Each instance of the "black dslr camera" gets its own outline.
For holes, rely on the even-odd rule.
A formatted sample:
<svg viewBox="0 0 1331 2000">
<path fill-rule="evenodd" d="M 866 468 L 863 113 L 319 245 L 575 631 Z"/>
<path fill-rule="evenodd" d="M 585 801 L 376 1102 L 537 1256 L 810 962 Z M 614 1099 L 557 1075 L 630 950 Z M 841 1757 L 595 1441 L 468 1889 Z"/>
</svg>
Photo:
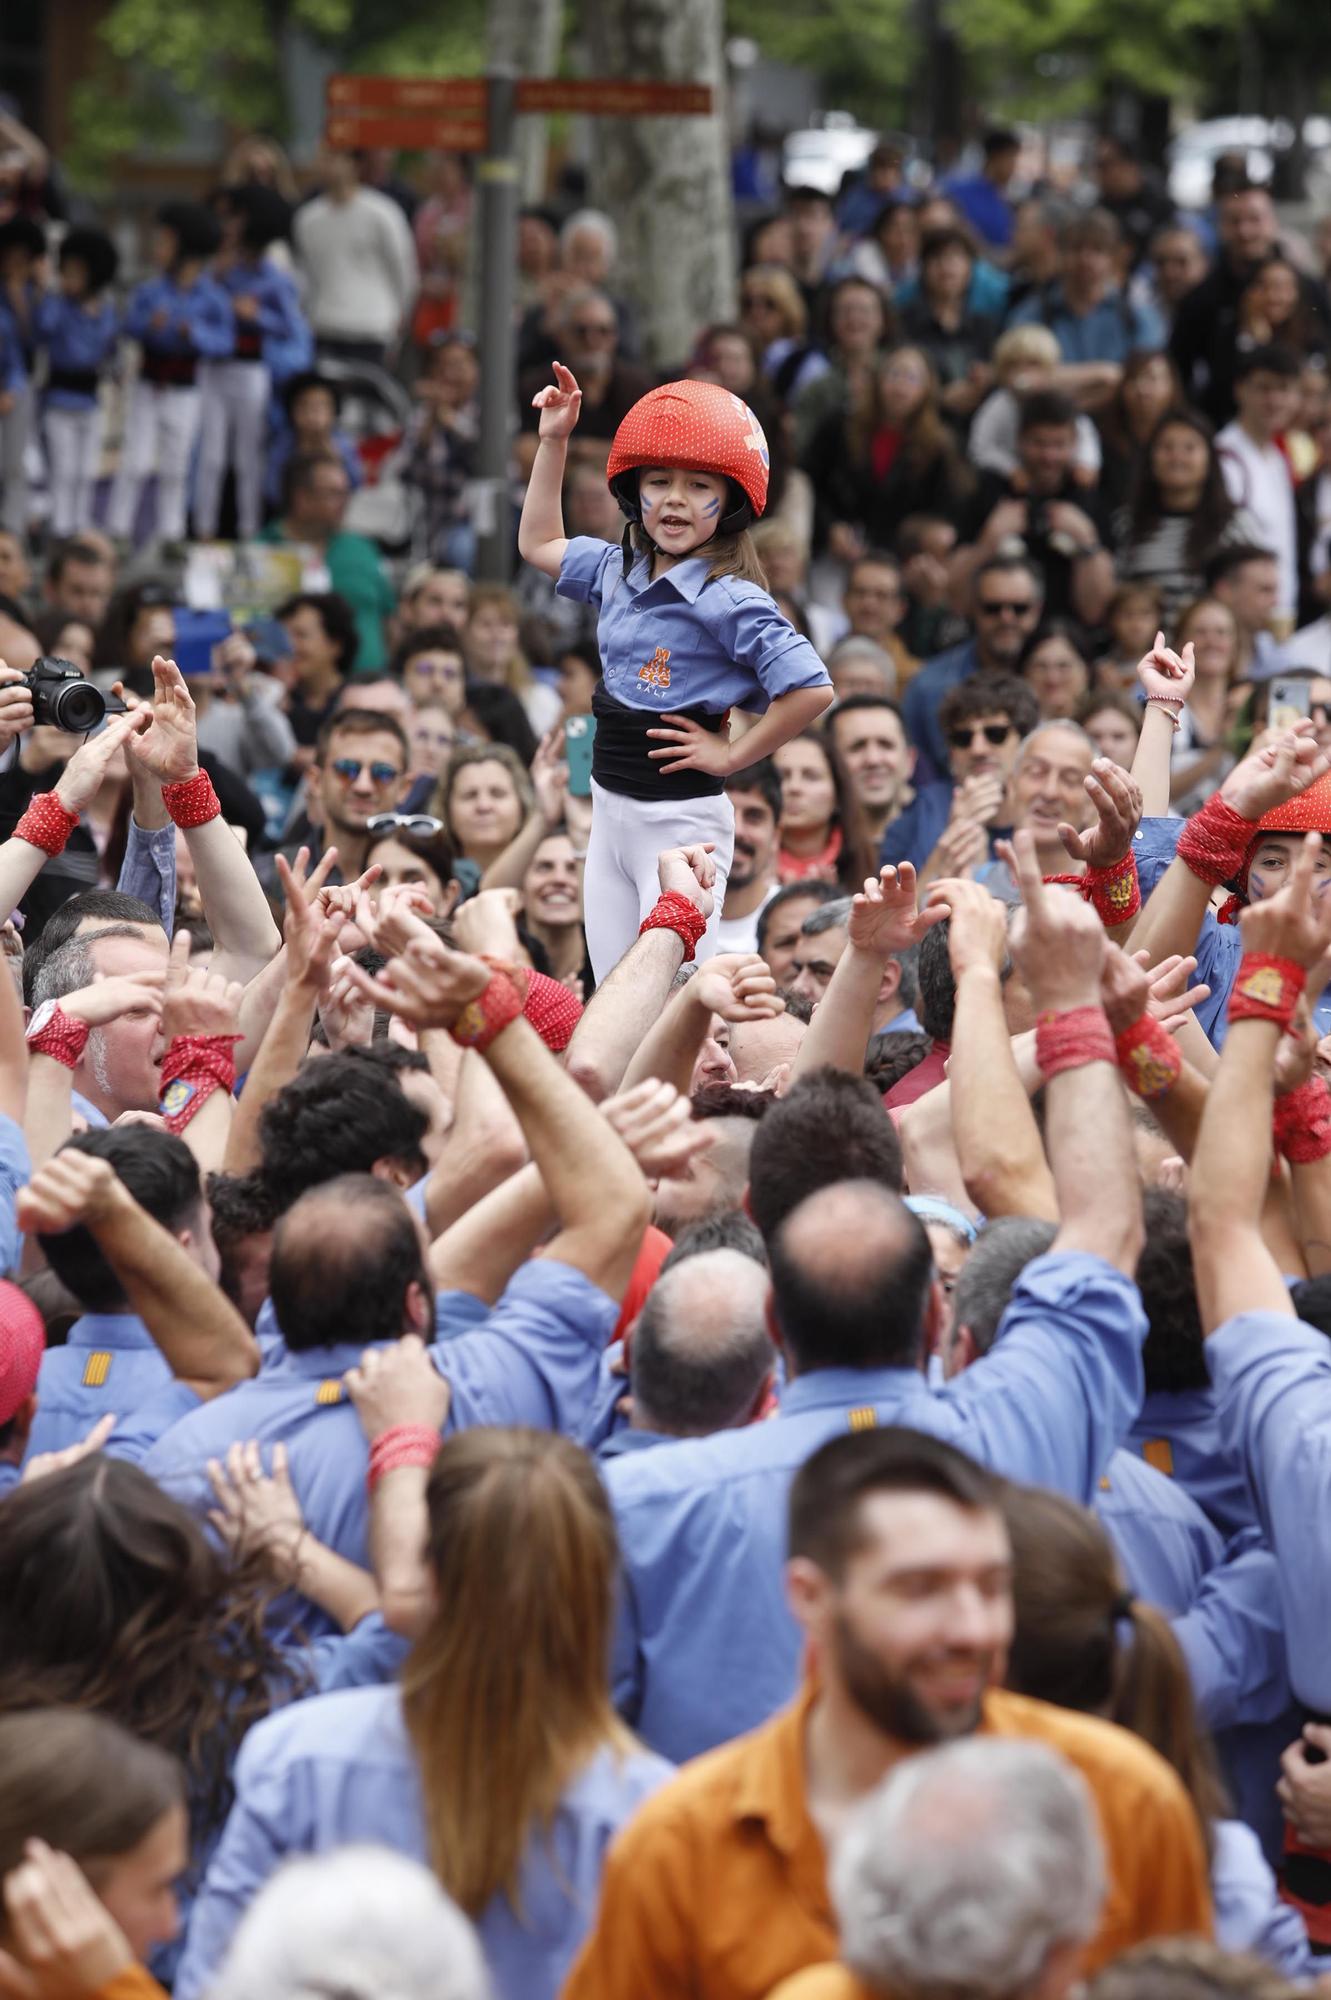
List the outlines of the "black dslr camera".
<svg viewBox="0 0 1331 2000">
<path fill-rule="evenodd" d="M 115 696 L 106 695 L 70 662 L 55 657 L 41 657 L 23 679 L 31 694 L 35 725 L 51 726 L 68 733 L 86 734 L 100 725 L 108 713 L 124 713 L 127 705 Z"/>
</svg>

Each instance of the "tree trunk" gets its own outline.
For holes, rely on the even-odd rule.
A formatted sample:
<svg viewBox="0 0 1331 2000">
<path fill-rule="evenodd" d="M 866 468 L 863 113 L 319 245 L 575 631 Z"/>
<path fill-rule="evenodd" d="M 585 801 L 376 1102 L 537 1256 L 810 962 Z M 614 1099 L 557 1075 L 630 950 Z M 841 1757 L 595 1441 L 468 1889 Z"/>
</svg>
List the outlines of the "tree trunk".
<svg viewBox="0 0 1331 2000">
<path fill-rule="evenodd" d="M 507 70 L 519 77 L 549 77 L 555 73 L 559 55 L 563 0 L 488 0 L 486 11 L 486 44 L 487 68 Z M 518 119 L 516 146 L 522 202 L 539 203 L 545 196 L 547 168 L 547 121 L 544 117 L 526 116 Z"/>
<path fill-rule="evenodd" d="M 701 326 L 733 315 L 735 308 L 734 233 L 726 111 L 722 0 L 589 0 L 583 22 L 595 75 L 606 78 L 709 84 L 716 103 L 711 117 L 594 118 L 591 198 L 616 219 L 620 248 L 614 283 L 631 297 L 640 313 L 646 358 L 664 368 L 682 365 Z"/>
</svg>

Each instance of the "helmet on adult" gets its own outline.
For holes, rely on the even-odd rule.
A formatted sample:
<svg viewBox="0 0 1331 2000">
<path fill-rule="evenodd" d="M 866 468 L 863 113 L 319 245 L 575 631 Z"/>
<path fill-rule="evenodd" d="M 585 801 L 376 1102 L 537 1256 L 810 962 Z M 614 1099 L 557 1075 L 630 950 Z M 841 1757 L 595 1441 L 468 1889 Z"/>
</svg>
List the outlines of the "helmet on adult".
<svg viewBox="0 0 1331 2000">
<path fill-rule="evenodd" d="M 1232 880 L 1238 892 L 1230 896 L 1218 913 L 1222 923 L 1237 923 L 1239 911 L 1249 902 L 1249 877 L 1252 864 L 1264 839 L 1271 836 L 1296 837 L 1315 831 L 1331 841 L 1331 772 L 1327 772 L 1299 794 L 1265 813 L 1258 822 L 1241 868 Z"/>
<path fill-rule="evenodd" d="M 756 415 L 744 401 L 717 383 L 684 379 L 658 387 L 637 400 L 619 425 L 607 461 L 607 482 L 622 511 L 631 522 L 641 523 L 637 473 L 648 467 L 675 467 L 723 476 L 729 483 L 730 503 L 718 522 L 717 535 L 735 535 L 748 527 L 765 511 L 771 459 L 766 439 Z"/>
</svg>

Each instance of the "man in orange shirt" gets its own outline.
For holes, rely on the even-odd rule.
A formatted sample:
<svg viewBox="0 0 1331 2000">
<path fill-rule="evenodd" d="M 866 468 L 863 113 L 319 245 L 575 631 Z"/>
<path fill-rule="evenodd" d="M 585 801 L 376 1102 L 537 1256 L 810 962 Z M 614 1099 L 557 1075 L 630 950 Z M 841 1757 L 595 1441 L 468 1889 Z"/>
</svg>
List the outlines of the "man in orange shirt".
<svg viewBox="0 0 1331 2000">
<path fill-rule="evenodd" d="M 974 1733 L 1042 1739 L 1079 1768 L 1096 1802 L 1110 1885 L 1084 1968 L 1092 1970 L 1142 1938 L 1212 1930 L 1207 1865 L 1200 1824 L 1178 1779 L 1146 1744 L 1116 1726 L 1001 1691 L 1013 1620 L 1010 1549 L 993 1476 L 942 1441 L 897 1427 L 862 1430 L 822 1447 L 798 1473 L 791 1494 L 787 1594 L 805 1636 L 811 1672 L 799 1699 L 764 1727 L 691 1763 L 641 1810 L 609 1851 L 598 1918 L 564 1989 L 569 2000 L 759 2000 L 799 1970 L 836 1957 L 838 1941 L 826 1880 L 826 1856 L 859 1801 L 918 1748 Z"/>
</svg>

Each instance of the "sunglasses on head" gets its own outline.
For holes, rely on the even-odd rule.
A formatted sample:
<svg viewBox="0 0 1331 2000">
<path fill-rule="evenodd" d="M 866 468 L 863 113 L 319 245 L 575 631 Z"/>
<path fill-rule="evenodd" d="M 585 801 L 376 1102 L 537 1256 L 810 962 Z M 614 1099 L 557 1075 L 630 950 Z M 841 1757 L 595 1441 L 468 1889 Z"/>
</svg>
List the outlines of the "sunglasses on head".
<svg viewBox="0 0 1331 2000">
<path fill-rule="evenodd" d="M 980 615 L 988 617 L 997 617 L 1007 614 L 1017 617 L 1024 616 L 1035 608 L 1034 600 L 1015 600 L 986 601 L 982 600 L 977 604 Z"/>
<path fill-rule="evenodd" d="M 368 768 L 372 781 L 380 787 L 396 780 L 402 775 L 394 765 L 381 761 L 370 762 L 348 757 L 341 757 L 333 760 L 332 769 L 341 778 L 348 782 L 357 782 L 363 772 Z"/>
<path fill-rule="evenodd" d="M 997 724 L 986 724 L 960 725 L 948 731 L 948 741 L 954 749 L 969 749 L 976 741 L 982 739 L 991 746 L 1000 747 L 1014 731 L 1011 723 Z"/>
<path fill-rule="evenodd" d="M 387 812 L 375 815 L 366 822 L 367 831 L 372 834 L 400 831 L 422 838 L 433 837 L 444 831 L 444 822 L 428 814 Z"/>
</svg>

